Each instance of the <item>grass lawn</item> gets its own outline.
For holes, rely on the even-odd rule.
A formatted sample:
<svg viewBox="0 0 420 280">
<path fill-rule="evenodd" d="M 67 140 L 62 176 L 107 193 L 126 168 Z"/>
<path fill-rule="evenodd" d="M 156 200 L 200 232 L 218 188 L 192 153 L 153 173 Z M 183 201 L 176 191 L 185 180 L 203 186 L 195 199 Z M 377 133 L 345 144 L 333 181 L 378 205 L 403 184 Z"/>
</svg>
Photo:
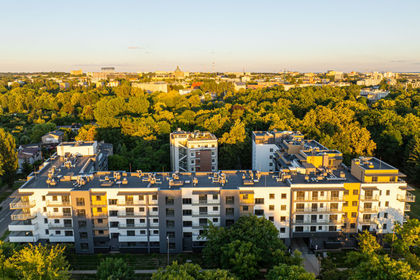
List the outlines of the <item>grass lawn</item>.
<svg viewBox="0 0 420 280">
<path fill-rule="evenodd" d="M 90 255 L 76 254 L 70 254 L 67 258 L 73 270 L 87 270 L 96 269 L 102 259 L 109 257 L 114 258 L 122 258 L 132 267 L 136 270 L 149 269 L 156 269 L 165 266 L 167 263 L 167 254 L 94 254 Z M 180 263 L 184 263 L 188 260 L 192 260 L 193 263 L 202 264 L 202 259 L 200 254 L 189 254 L 184 253 L 180 254 L 170 254 L 170 262 L 177 261 Z"/>
<path fill-rule="evenodd" d="M 411 205 L 411 210 L 409 213 L 409 214 L 411 218 L 415 218 L 420 220 L 420 188 L 416 188 L 415 186 L 415 191 L 410 191 L 416 196 L 416 200 L 415 203 L 410 203 Z"/>
</svg>

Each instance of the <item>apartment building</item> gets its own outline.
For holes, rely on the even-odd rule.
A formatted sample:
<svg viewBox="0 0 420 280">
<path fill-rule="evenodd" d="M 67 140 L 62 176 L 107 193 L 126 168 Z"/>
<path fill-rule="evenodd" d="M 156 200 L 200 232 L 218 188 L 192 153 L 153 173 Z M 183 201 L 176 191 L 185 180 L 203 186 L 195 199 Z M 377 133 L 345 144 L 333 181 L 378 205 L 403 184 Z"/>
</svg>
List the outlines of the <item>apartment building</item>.
<svg viewBox="0 0 420 280">
<path fill-rule="evenodd" d="M 106 171 L 106 155 L 95 142 L 79 143 L 63 143 L 57 147 L 57 153 L 43 164 L 39 172 L 30 175 L 27 182 L 20 188 L 10 208 L 15 210 L 11 216 L 12 222 L 9 226 L 11 242 L 26 242 L 73 243 L 78 253 L 89 253 L 109 251 L 166 252 L 168 247 L 171 253 L 200 250 L 206 242 L 200 235 L 209 221 L 218 226 L 229 226 L 243 215 L 254 214 L 272 221 L 279 231 L 279 237 L 288 245 L 293 238 L 309 238 L 312 244 L 322 245 L 325 239 L 367 230 L 380 234 L 392 232 L 395 221 L 402 223 L 406 220 L 405 212 L 410 210 L 409 202 L 415 202 L 415 197 L 409 193 L 410 188 L 401 178 L 405 176 L 395 168 L 374 157 L 362 157 L 354 159 L 350 168 L 335 164 L 334 160 L 314 168 L 307 158 L 297 158 L 288 165 L 284 163 L 278 171 L 269 172 L 242 170 L 211 172 L 144 172 Z"/>
<path fill-rule="evenodd" d="M 181 131 L 180 129 L 170 134 L 170 148 L 171 166 L 173 171 L 189 172 L 200 171 L 218 171 L 218 144 L 216 136 L 208 132 L 202 132 L 198 131 L 190 132 Z"/>
</svg>

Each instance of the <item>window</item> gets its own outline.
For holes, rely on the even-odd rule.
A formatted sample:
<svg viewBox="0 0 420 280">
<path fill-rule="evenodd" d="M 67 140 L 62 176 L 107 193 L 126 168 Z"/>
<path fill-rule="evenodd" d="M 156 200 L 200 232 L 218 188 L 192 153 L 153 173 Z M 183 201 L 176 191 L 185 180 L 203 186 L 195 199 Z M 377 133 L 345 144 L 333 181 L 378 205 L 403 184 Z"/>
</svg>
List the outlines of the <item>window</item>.
<svg viewBox="0 0 420 280">
<path fill-rule="evenodd" d="M 98 213 L 102 213 L 102 207 L 97 207 L 97 211 Z"/>
<path fill-rule="evenodd" d="M 264 210 L 262 209 L 255 209 L 255 215 L 260 216 L 264 215 Z"/>
<path fill-rule="evenodd" d="M 126 207 L 126 216 L 134 216 L 134 208 L 130 207 Z"/>
<path fill-rule="evenodd" d="M 349 190 L 344 190 L 344 195 L 349 195 Z"/>
<path fill-rule="evenodd" d="M 73 236 L 73 231 L 65 231 L 65 236 Z"/>
<path fill-rule="evenodd" d="M 338 203 L 331 203 L 330 205 L 330 209 L 333 210 L 338 210 Z"/>
<path fill-rule="evenodd" d="M 287 194 L 283 193 L 281 195 L 281 199 L 287 199 Z"/>
<path fill-rule="evenodd" d="M 46 236 L 47 235 L 49 235 L 49 230 L 47 228 L 45 231 Z"/>
<path fill-rule="evenodd" d="M 56 230 L 55 233 L 57 235 L 61 235 L 61 231 L 60 230 Z"/>
<path fill-rule="evenodd" d="M 343 207 L 347 207 L 348 205 L 348 201 L 346 201 L 343 203 Z"/>
<path fill-rule="evenodd" d="M 318 230 L 321 231 L 323 230 L 323 227 L 322 226 L 318 226 Z"/>
<path fill-rule="evenodd" d="M 268 220 L 272 222 L 274 222 L 274 216 L 269 216 L 269 219 Z"/>
<path fill-rule="evenodd" d="M 76 214 L 78 215 L 76 216 L 85 217 L 86 216 L 86 212 L 85 209 L 79 209 L 80 210 L 77 210 Z"/>
<path fill-rule="evenodd" d="M 58 208 L 53 208 L 53 212 L 56 213 L 60 212 L 59 211 Z"/>
<path fill-rule="evenodd" d="M 303 232 L 303 227 L 301 226 L 296 226 L 295 228 L 295 232 Z"/>
<path fill-rule="evenodd" d="M 143 235 L 147 234 L 146 233 L 146 230 L 140 230 L 140 234 Z"/>
<path fill-rule="evenodd" d="M 247 206 L 241 206 L 243 207 L 243 211 L 249 211 L 249 207 Z"/>
<path fill-rule="evenodd" d="M 156 218 L 152 220 L 154 224 L 155 223 L 159 223 L 159 219 Z"/>
<path fill-rule="evenodd" d="M 214 206 L 213 209 L 213 211 L 218 211 L 219 210 L 218 206 Z"/>
<path fill-rule="evenodd" d="M 176 214 L 175 213 L 174 209 L 170 208 L 166 208 L 166 216 L 171 217 L 172 217 Z"/>
<path fill-rule="evenodd" d="M 234 204 L 234 196 L 227 196 L 226 199 L 226 204 Z"/>
<path fill-rule="evenodd" d="M 273 152 L 273 148 L 270 148 L 270 152 Z"/>
<path fill-rule="evenodd" d="M 52 195 L 52 200 L 55 201 L 59 200 L 58 199 L 58 198 L 55 194 L 53 197 Z"/>
<path fill-rule="evenodd" d="M 172 228 L 175 227 L 175 221 L 173 220 L 166 220 L 166 225 L 168 228 Z"/>
<path fill-rule="evenodd" d="M 145 208 L 143 207 L 139 207 L 139 212 L 144 212 L 145 210 Z"/>
<path fill-rule="evenodd" d="M 199 197 L 199 203 L 207 203 L 207 195 L 205 194 L 200 194 Z"/>
<path fill-rule="evenodd" d="M 323 219 L 323 215 L 319 215 L 318 217 L 321 221 Z"/>
<path fill-rule="evenodd" d="M 145 219 L 139 219 L 140 224 L 141 223 L 145 223 Z"/>
<path fill-rule="evenodd" d="M 383 224 L 383 229 L 386 230 L 387 228 L 387 224 Z"/>
<path fill-rule="evenodd" d="M 315 232 L 316 230 L 316 226 L 311 226 L 310 229 L 311 232 Z"/>
<path fill-rule="evenodd" d="M 192 215 L 192 210 L 190 209 L 184 209 L 183 212 L 183 216 L 188 216 Z"/>
<path fill-rule="evenodd" d="M 138 197 L 139 201 L 143 201 L 144 199 L 144 195 L 139 195 Z"/>
<path fill-rule="evenodd" d="M 79 220 L 78 222 L 78 226 L 79 228 L 83 228 L 87 226 L 87 222 L 83 220 Z"/>
<path fill-rule="evenodd" d="M 166 205 L 174 205 L 174 197 L 168 196 L 165 198 Z"/>
<path fill-rule="evenodd" d="M 97 195 L 96 197 L 96 201 L 101 201 L 101 196 Z"/>
<path fill-rule="evenodd" d="M 324 191 L 321 191 L 320 193 L 320 197 L 321 195 L 323 198 L 324 194 Z"/>
<path fill-rule="evenodd" d="M 108 200 L 109 204 L 110 205 L 117 205 L 117 199 L 110 199 Z"/>
<path fill-rule="evenodd" d="M 213 222 L 216 223 L 218 222 L 218 218 L 213 218 Z"/>
<path fill-rule="evenodd" d="M 353 195 L 358 195 L 358 190 L 353 190 Z"/>
<path fill-rule="evenodd" d="M 113 228 L 117 228 L 119 224 L 119 222 L 118 222 L 112 221 L 114 222 L 110 222 L 110 227 Z"/>
<path fill-rule="evenodd" d="M 171 238 L 175 238 L 175 232 L 171 231 L 168 231 L 167 234 L 168 237 Z"/>
<path fill-rule="evenodd" d="M 182 202 L 183 200 L 183 204 L 192 204 L 192 199 L 190 198 L 183 198 Z"/>
<path fill-rule="evenodd" d="M 58 219 L 54 219 L 54 223 L 57 224 L 61 221 Z"/>
<path fill-rule="evenodd" d="M 386 201 L 385 203 L 385 207 L 389 207 L 389 201 Z"/>
<path fill-rule="evenodd" d="M 372 176 L 372 182 L 377 182 L 378 181 L 378 177 L 376 176 Z"/>
<path fill-rule="evenodd" d="M 84 206 L 85 205 L 85 201 L 84 198 L 79 198 L 81 197 L 77 198 L 76 199 L 76 205 L 79 206 Z"/>
<path fill-rule="evenodd" d="M 357 216 L 357 212 L 352 212 L 351 215 L 352 218 L 356 218 Z"/>
<path fill-rule="evenodd" d="M 218 198 L 218 194 L 213 194 L 213 200 L 217 200 Z"/>
<path fill-rule="evenodd" d="M 386 211 L 384 214 L 384 218 L 387 219 L 388 217 L 388 213 Z"/>
<path fill-rule="evenodd" d="M 208 221 L 206 218 L 200 218 L 199 221 L 199 225 L 202 226 L 206 226 Z"/>
<path fill-rule="evenodd" d="M 270 211 L 274 211 L 275 208 L 274 205 L 269 205 L 269 209 Z"/>
<path fill-rule="evenodd" d="M 255 198 L 255 204 L 264 204 L 264 198 Z"/>
<path fill-rule="evenodd" d="M 46 218 L 44 218 L 44 223 L 47 224 L 48 223 L 48 219 Z"/>
<path fill-rule="evenodd" d="M 248 199 L 248 194 L 243 194 L 242 197 L 245 201 L 246 200 Z"/>
<path fill-rule="evenodd" d="M 275 194 L 269 194 L 269 198 L 271 199 L 275 199 Z"/>
<path fill-rule="evenodd" d="M 152 200 L 157 200 L 157 194 L 153 194 L 155 195 L 152 195 Z"/>
<path fill-rule="evenodd" d="M 158 212 L 158 207 L 153 207 L 152 210 L 154 212 Z"/>
<path fill-rule="evenodd" d="M 390 190 L 386 190 L 386 195 L 389 196 L 390 194 Z"/>
<path fill-rule="evenodd" d="M 192 227 L 192 221 L 183 221 L 183 226 L 186 227 Z"/>
<path fill-rule="evenodd" d="M 199 207 L 199 214 L 207 214 L 208 213 L 207 209 L 208 211 L 207 207 Z"/>
<path fill-rule="evenodd" d="M 45 207 L 43 207 L 43 212 L 47 212 L 47 208 Z"/>
<path fill-rule="evenodd" d="M 280 233 L 285 233 L 286 232 L 286 228 L 285 227 L 281 227 L 280 229 Z"/>
<path fill-rule="evenodd" d="M 232 219 L 226 219 L 226 227 L 228 227 L 234 224 L 234 220 Z"/>
<path fill-rule="evenodd" d="M 42 196 L 42 201 L 45 201 L 46 200 L 46 196 L 44 196 L 46 195 Z"/>
<path fill-rule="evenodd" d="M 234 214 L 234 208 L 226 208 L 226 215 L 231 216 L 235 215 Z"/>
<path fill-rule="evenodd" d="M 88 250 L 89 248 L 88 243 L 81 243 L 80 245 L 82 250 Z"/>
<path fill-rule="evenodd" d="M 286 216 L 281 216 L 280 219 L 281 222 L 286 222 Z"/>
<path fill-rule="evenodd" d="M 286 205 L 281 205 L 281 211 L 285 211 L 286 209 Z"/>
<path fill-rule="evenodd" d="M 337 227 L 335 226 L 329 226 L 329 230 L 330 232 L 334 232 L 337 231 Z"/>
<path fill-rule="evenodd" d="M 133 230 L 128 230 L 127 232 L 127 236 L 135 236 L 135 231 Z"/>
<path fill-rule="evenodd" d="M 118 216 L 118 210 L 112 210 L 108 213 L 111 213 L 108 215 L 113 216 Z"/>
<path fill-rule="evenodd" d="M 270 161 L 269 166 L 273 166 L 273 163 L 271 162 Z"/>
<path fill-rule="evenodd" d="M 352 206 L 355 207 L 358 205 L 358 201 L 352 201 Z"/>
</svg>

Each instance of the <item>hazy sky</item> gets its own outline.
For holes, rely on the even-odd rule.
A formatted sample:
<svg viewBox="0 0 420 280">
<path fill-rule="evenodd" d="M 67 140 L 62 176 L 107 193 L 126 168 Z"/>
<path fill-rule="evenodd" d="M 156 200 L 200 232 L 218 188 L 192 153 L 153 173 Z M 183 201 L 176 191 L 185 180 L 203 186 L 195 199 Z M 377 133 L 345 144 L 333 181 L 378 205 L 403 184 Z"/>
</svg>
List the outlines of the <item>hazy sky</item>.
<svg viewBox="0 0 420 280">
<path fill-rule="evenodd" d="M 420 0 L 396 0 L 390 1 L 382 0 L 344 1 L 340 0 L 274 1 L 259 0 L 251 1 L 240 0 L 184 1 L 180 0 L 154 1 L 108 1 L 20 0 L 12 1 L 0 0 L 0 72 L 17 71 L 68 71 L 72 69 L 81 69 L 85 71 L 97 71 L 102 66 L 115 66 L 117 71 L 141 71 L 174 70 L 177 64 L 185 71 L 212 71 L 212 62 L 216 71 L 262 71 L 273 72 L 286 70 L 309 71 L 324 71 L 331 69 L 346 71 L 420 71 Z"/>
</svg>

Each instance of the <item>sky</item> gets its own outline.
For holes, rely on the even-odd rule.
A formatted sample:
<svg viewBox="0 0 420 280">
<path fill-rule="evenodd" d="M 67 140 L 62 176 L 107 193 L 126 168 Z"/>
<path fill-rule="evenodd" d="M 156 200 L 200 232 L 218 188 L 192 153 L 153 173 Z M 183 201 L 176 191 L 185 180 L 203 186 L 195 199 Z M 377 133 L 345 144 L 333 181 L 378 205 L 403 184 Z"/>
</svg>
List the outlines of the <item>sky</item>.
<svg viewBox="0 0 420 280">
<path fill-rule="evenodd" d="M 216 0 L 208 1 L 158 0 L 148 1 L 136 0 L 102 1 L 26 0 L 12 1 L 0 0 L 1 13 L 0 20 L 0 72 L 69 71 L 76 68 L 85 71 L 99 71 L 101 66 L 115 66 L 116 71 L 138 72 L 149 71 L 173 71 L 178 64 L 185 71 L 230 71 L 275 72 L 285 71 L 322 72 L 332 69 L 340 71 L 377 71 L 420 72 L 420 0 L 376 0 L 330 1 L 322 0 L 278 1 Z"/>
</svg>

